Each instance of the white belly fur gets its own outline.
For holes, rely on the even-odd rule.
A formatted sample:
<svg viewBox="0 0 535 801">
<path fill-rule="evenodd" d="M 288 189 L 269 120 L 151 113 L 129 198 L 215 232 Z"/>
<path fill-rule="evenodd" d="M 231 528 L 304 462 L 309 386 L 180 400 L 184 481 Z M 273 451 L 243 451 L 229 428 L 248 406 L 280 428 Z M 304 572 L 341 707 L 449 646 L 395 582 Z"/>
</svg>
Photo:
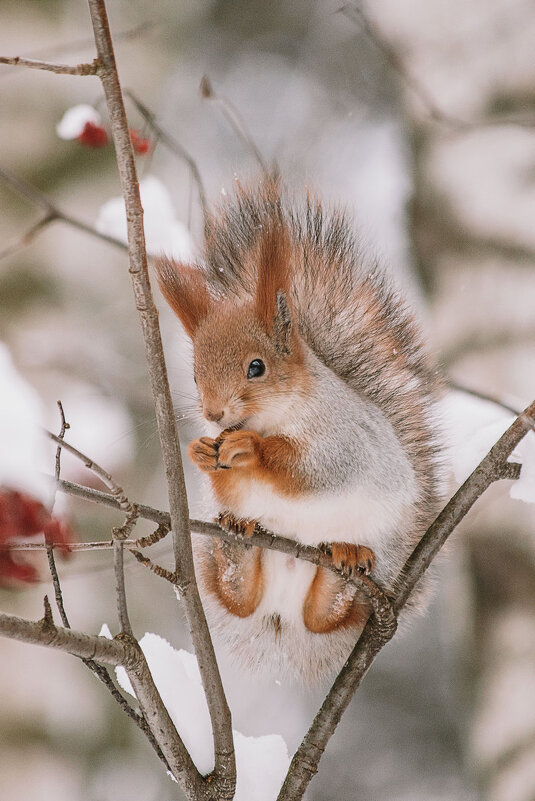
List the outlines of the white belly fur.
<svg viewBox="0 0 535 801">
<path fill-rule="evenodd" d="M 266 529 L 306 544 L 316 545 L 322 542 L 348 542 L 369 547 L 376 555 L 379 578 L 383 554 L 391 547 L 391 535 L 406 516 L 413 503 L 413 497 L 407 497 L 407 493 L 385 494 L 374 488 L 358 487 L 340 494 L 327 493 L 308 497 L 292 498 L 279 495 L 269 486 L 249 480 L 239 507 L 231 511 L 238 517 L 258 520 Z M 265 586 L 264 596 L 257 610 L 258 615 L 278 614 L 290 622 L 302 625 L 303 603 L 317 568 L 309 563 L 267 549 L 263 555 Z"/>
</svg>

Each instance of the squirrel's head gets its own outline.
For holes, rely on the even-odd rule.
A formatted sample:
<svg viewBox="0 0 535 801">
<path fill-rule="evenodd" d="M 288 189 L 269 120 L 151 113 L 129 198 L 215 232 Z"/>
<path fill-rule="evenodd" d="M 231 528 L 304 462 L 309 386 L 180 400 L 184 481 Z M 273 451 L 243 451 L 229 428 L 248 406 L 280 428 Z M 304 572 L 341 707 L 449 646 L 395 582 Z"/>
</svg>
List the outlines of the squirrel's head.
<svg viewBox="0 0 535 801">
<path fill-rule="evenodd" d="M 279 228 L 264 233 L 255 257 L 256 286 L 254 296 L 248 295 L 242 299 L 216 298 L 212 296 L 201 268 L 181 264 L 163 257 L 157 264 L 158 278 L 163 295 L 182 323 L 193 344 L 194 354 L 194 374 L 205 418 L 221 427 L 245 426 L 263 430 L 269 429 L 290 412 L 307 386 L 307 377 L 303 365 L 303 343 L 294 324 L 289 293 L 289 250 L 286 238 Z"/>
</svg>

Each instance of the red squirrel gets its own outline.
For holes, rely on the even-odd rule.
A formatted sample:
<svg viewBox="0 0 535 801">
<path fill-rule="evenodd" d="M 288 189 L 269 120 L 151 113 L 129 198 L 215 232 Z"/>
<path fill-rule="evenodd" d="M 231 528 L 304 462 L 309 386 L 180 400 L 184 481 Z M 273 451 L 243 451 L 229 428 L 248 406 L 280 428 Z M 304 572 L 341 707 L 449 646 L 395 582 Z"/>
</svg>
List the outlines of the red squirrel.
<svg viewBox="0 0 535 801">
<path fill-rule="evenodd" d="M 364 571 L 389 592 L 404 562 L 437 512 L 438 486 L 437 442 L 434 409 L 439 389 L 438 377 L 426 357 L 419 330 L 397 291 L 393 290 L 372 257 L 362 251 L 342 211 L 325 211 L 319 203 L 308 199 L 300 206 L 286 201 L 277 182 L 267 180 L 254 189 L 237 188 L 236 196 L 208 218 L 206 244 L 199 262 L 189 266 L 162 257 L 156 266 L 162 294 L 181 321 L 193 344 L 195 381 L 209 434 L 189 444 L 189 457 L 209 477 L 223 527 L 244 534 L 243 543 L 229 544 L 215 539 L 197 546 L 197 568 L 210 622 L 226 644 L 245 664 L 281 673 L 287 671 L 311 683 L 344 663 L 371 611 L 364 598 L 342 576 L 299 559 L 248 545 L 246 539 L 256 525 L 303 543 L 320 545 L 348 577 L 355 571 Z"/>
</svg>

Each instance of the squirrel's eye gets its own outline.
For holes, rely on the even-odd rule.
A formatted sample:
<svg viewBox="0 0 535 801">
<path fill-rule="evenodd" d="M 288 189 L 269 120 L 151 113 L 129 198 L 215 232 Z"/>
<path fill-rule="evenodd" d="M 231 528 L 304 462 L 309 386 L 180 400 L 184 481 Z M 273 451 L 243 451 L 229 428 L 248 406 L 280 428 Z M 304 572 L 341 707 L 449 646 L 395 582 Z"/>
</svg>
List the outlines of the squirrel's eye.
<svg viewBox="0 0 535 801">
<path fill-rule="evenodd" d="M 247 378 L 249 379 L 261 376 L 265 373 L 265 366 L 264 362 L 260 359 L 254 359 L 249 365 L 247 373 Z"/>
</svg>

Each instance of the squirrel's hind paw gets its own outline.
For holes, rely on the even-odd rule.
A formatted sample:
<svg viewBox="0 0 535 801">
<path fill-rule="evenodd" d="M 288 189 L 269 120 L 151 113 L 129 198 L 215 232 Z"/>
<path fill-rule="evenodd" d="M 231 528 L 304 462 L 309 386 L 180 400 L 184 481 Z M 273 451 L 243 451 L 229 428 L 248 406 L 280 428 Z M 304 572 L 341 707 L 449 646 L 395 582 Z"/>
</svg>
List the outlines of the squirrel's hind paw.
<svg viewBox="0 0 535 801">
<path fill-rule="evenodd" d="M 346 577 L 350 577 L 358 572 L 362 572 L 366 575 L 370 574 L 373 570 L 375 566 L 375 555 L 373 551 L 367 547 L 344 542 L 334 542 L 332 543 L 320 543 L 319 548 L 324 553 L 330 557 L 334 566 L 338 568 Z"/>
<path fill-rule="evenodd" d="M 229 512 L 223 512 L 218 515 L 215 521 L 224 530 L 246 537 L 250 537 L 254 533 L 257 523 L 255 520 L 249 520 L 239 519 Z"/>
</svg>

